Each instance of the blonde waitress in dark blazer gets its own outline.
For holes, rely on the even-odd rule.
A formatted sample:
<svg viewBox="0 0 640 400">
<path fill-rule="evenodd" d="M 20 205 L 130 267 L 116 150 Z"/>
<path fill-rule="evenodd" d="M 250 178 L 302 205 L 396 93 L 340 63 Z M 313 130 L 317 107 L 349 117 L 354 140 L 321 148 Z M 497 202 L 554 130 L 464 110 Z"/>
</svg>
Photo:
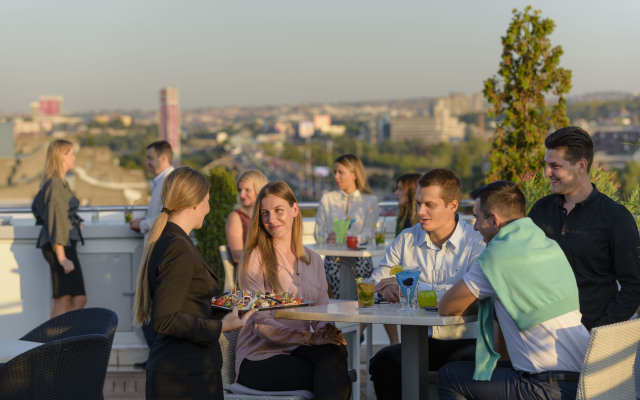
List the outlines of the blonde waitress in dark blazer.
<svg viewBox="0 0 640 400">
<path fill-rule="evenodd" d="M 221 332 L 242 328 L 254 311 L 248 312 L 240 319 L 236 307 L 221 320 L 214 319 L 209 300 L 218 292 L 218 281 L 208 265 L 199 253 L 189 237 L 190 232 L 201 227 L 205 216 L 209 211 L 209 184 L 206 178 L 191 168 L 182 167 L 173 171 L 164 181 L 161 194 L 163 209 L 150 231 L 144 250 L 137 281 L 137 288 L 134 306 L 134 324 L 139 325 L 150 321 L 157 335 L 150 349 L 146 375 L 146 399 L 223 399 L 221 373 L 222 358 L 218 340 Z"/>
</svg>

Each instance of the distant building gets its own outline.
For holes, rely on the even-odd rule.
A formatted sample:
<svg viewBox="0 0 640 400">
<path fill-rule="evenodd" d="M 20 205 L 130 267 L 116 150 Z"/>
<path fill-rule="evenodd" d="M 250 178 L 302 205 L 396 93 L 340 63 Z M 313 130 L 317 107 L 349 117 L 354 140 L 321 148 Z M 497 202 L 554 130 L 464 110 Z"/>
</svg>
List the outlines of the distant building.
<svg viewBox="0 0 640 400">
<path fill-rule="evenodd" d="M 376 121 L 376 135 L 378 143 L 382 143 L 385 139 L 390 139 L 391 133 L 390 134 L 391 128 L 391 123 L 389 118 L 381 118 Z"/>
<path fill-rule="evenodd" d="M 301 121 L 298 125 L 298 136 L 301 138 L 308 138 L 314 135 L 315 131 L 313 122 L 309 121 Z"/>
<path fill-rule="evenodd" d="M 332 116 L 324 114 L 326 115 L 315 115 L 313 120 L 314 128 L 317 130 L 321 130 L 321 131 L 325 128 L 331 126 L 331 117 Z"/>
<path fill-rule="evenodd" d="M 6 123 L 0 123 L 0 158 L 14 158 L 14 125 L 11 121 Z"/>
<path fill-rule="evenodd" d="M 594 156 L 595 164 L 603 166 L 607 168 L 623 169 L 628 161 L 640 162 L 640 132 L 638 129 L 622 128 L 607 128 L 607 131 L 599 131 L 593 134 L 592 137 L 595 152 Z"/>
<path fill-rule="evenodd" d="M 345 134 L 346 130 L 346 126 L 344 125 L 329 125 L 321 128 L 320 131 L 324 134 L 326 134 L 332 136 L 342 136 Z"/>
<path fill-rule="evenodd" d="M 173 162 L 174 166 L 180 165 L 181 153 L 180 121 L 179 90 L 177 87 L 165 87 L 160 90 L 160 122 L 159 127 L 160 139 L 168 141 L 172 148 L 173 152 Z"/>
<path fill-rule="evenodd" d="M 420 140 L 426 144 L 436 144 L 442 142 L 448 142 L 465 139 L 465 130 L 466 124 L 459 121 L 457 117 L 451 116 L 450 112 L 445 102 L 439 100 L 433 110 L 433 116 L 392 117 L 390 123 L 389 137 L 392 141 L 413 140 Z"/>
<path fill-rule="evenodd" d="M 438 102 L 443 102 L 450 111 L 451 115 L 456 116 L 472 113 L 479 113 L 484 112 L 484 98 L 482 93 L 476 93 L 470 96 L 459 93 L 452 93 L 447 97 L 438 99 Z"/>
<path fill-rule="evenodd" d="M 39 109 L 39 117 L 54 117 L 61 116 L 62 112 L 62 108 L 63 96 L 40 96 L 38 101 Z M 33 113 L 33 107 L 32 110 Z"/>
<path fill-rule="evenodd" d="M 422 109 L 410 112 L 406 110 L 391 110 L 390 117 L 378 120 L 376 126 L 378 142 L 388 139 L 393 141 L 412 140 L 420 140 L 426 144 L 436 144 L 442 142 L 450 142 L 464 140 L 467 134 L 467 125 L 459 120 L 457 116 L 472 113 L 484 114 L 484 104 L 482 94 L 478 93 L 471 96 L 453 93 L 447 97 L 439 98 L 429 110 Z"/>
</svg>

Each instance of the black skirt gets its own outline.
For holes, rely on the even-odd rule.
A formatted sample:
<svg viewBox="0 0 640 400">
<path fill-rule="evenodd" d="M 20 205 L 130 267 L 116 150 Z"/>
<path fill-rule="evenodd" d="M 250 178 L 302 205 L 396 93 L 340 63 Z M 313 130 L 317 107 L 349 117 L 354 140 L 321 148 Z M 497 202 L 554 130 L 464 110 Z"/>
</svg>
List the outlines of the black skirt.
<svg viewBox="0 0 640 400">
<path fill-rule="evenodd" d="M 41 249 L 45 259 L 50 265 L 52 280 L 53 298 L 58 298 L 67 295 L 75 296 L 82 295 L 86 295 L 81 267 L 76 250 L 76 242 L 71 240 L 71 246 L 64 248 L 66 257 L 73 262 L 75 269 L 68 274 L 64 274 L 64 269 L 58 261 L 57 257 L 51 245 L 47 243 Z"/>
</svg>

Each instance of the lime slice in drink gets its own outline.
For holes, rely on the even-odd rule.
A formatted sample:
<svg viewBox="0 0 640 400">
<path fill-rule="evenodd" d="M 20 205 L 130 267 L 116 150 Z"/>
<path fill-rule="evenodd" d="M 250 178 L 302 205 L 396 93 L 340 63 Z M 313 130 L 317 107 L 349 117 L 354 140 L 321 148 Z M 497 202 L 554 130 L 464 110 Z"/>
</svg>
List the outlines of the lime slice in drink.
<svg viewBox="0 0 640 400">
<path fill-rule="evenodd" d="M 396 265 L 391 268 L 390 275 L 393 276 L 400 272 L 404 270 L 403 266 L 399 265 Z"/>
</svg>

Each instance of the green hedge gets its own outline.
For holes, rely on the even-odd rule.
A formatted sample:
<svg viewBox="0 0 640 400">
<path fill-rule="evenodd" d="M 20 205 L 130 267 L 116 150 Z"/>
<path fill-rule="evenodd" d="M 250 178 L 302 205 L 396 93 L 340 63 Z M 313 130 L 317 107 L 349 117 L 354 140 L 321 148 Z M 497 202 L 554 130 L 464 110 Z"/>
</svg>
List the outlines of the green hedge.
<svg viewBox="0 0 640 400">
<path fill-rule="evenodd" d="M 233 210 L 236 203 L 237 195 L 237 190 L 235 182 L 235 174 L 224 166 L 217 166 L 209 171 L 206 176 L 210 183 L 210 213 L 204 218 L 204 223 L 201 229 L 195 231 L 195 235 L 198 242 L 197 247 L 202 255 L 219 279 L 221 290 L 224 284 L 224 271 L 218 248 L 221 245 L 226 244 L 226 235 L 225 228 L 228 215 Z"/>
</svg>

